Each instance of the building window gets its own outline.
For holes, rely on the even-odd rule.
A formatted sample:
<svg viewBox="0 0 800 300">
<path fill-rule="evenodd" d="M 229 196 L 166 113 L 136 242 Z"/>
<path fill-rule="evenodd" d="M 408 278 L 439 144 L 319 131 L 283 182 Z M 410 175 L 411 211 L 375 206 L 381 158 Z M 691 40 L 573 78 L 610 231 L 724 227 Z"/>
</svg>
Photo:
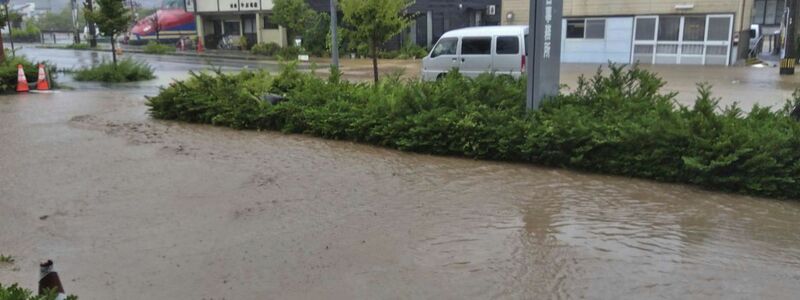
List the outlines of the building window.
<svg viewBox="0 0 800 300">
<path fill-rule="evenodd" d="M 566 38 L 584 38 L 585 28 L 585 20 L 567 20 Z"/>
<path fill-rule="evenodd" d="M 567 21 L 566 38 L 571 39 L 604 39 L 605 35 L 606 19 L 573 19 Z"/>
<path fill-rule="evenodd" d="M 263 17 L 263 29 L 279 29 L 279 25 L 271 21 L 273 15 L 269 14 Z"/>
<path fill-rule="evenodd" d="M 776 25 L 781 23 L 781 21 L 785 7 L 785 0 L 754 0 L 753 5 L 751 21 L 752 24 L 771 25 Z"/>
<path fill-rule="evenodd" d="M 659 20 L 658 41 L 678 41 L 681 23 L 681 16 L 661 16 Z"/>
<path fill-rule="evenodd" d="M 466 37 L 462 39 L 461 55 L 482 55 L 491 53 L 491 37 Z"/>
<path fill-rule="evenodd" d="M 688 41 L 703 42 L 705 36 L 706 16 L 701 16 L 698 17 L 694 16 L 687 16 L 684 20 L 683 41 Z"/>
<path fill-rule="evenodd" d="M 519 54 L 519 38 L 516 36 L 498 36 L 496 42 L 496 54 Z"/>
<path fill-rule="evenodd" d="M 224 26 L 223 30 L 225 35 L 240 35 L 240 22 L 236 21 L 224 21 L 223 26 Z"/>
</svg>

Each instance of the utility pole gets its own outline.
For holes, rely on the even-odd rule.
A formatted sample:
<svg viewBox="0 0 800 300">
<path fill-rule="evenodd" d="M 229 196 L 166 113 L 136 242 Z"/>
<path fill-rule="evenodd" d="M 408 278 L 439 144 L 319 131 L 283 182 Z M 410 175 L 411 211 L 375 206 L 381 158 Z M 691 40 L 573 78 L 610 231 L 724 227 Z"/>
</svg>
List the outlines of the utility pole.
<svg viewBox="0 0 800 300">
<path fill-rule="evenodd" d="M 785 18 L 786 28 L 783 54 L 781 58 L 780 71 L 780 75 L 795 75 L 795 66 L 797 57 L 796 40 L 796 30 L 795 17 L 797 17 L 797 4 L 798 0 L 787 0 L 785 8 Z"/>
<path fill-rule="evenodd" d="M 78 10 L 77 4 L 77 0 L 71 0 L 72 14 L 72 20 L 74 33 L 73 42 L 76 44 L 80 44 L 80 30 L 78 24 L 78 15 L 77 8 Z"/>
<path fill-rule="evenodd" d="M 156 43 L 159 44 L 160 44 L 160 33 L 159 14 L 159 10 L 158 8 L 154 14 L 154 22 L 153 20 L 155 30 L 156 38 Z"/>
<path fill-rule="evenodd" d="M 15 50 L 13 41 L 12 28 L 12 22 L 8 7 L 9 5 L 10 0 L 7 0 L 5 6 L 4 4 L 5 14 L 7 19 L 7 23 L 9 34 L 9 40 L 11 48 L 12 56 L 13 58 L 15 55 Z"/>
<path fill-rule="evenodd" d="M 331 66 L 337 68 L 339 67 L 338 40 L 337 35 L 338 34 L 337 23 L 337 17 L 336 0 L 330 0 L 331 24 L 330 23 L 331 31 Z"/>
<path fill-rule="evenodd" d="M 88 22 L 88 26 L 89 32 L 90 38 L 89 36 L 90 47 L 95 48 L 97 47 L 96 32 L 95 23 L 93 22 Z M 88 9 L 91 12 L 93 12 L 93 0 L 86 0 Z"/>
</svg>

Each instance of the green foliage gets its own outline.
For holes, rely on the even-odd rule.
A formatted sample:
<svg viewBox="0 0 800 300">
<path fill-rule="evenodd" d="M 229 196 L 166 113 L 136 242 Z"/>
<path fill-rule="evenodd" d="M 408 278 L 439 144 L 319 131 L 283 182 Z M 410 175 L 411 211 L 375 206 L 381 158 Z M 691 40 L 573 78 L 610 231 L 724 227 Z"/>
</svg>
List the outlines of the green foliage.
<svg viewBox="0 0 800 300">
<path fill-rule="evenodd" d="M 49 291 L 43 295 L 34 295 L 33 291 L 18 286 L 16 283 L 9 286 L 4 286 L 0 282 L 0 300 L 55 300 L 58 294 L 54 291 Z M 70 300 L 77 300 L 78 296 L 70 295 L 65 299 Z"/>
<path fill-rule="evenodd" d="M 782 198 L 800 199 L 800 124 L 789 116 L 791 109 L 800 102 L 800 90 L 793 101 L 780 111 L 756 106 L 748 113 L 735 106 L 720 108 L 706 86 L 699 86 L 700 95 L 693 107 L 675 105 L 674 93 L 662 94 L 663 81 L 652 73 L 635 67 L 628 69 L 613 65 L 607 75 L 598 74 L 589 79 L 581 78 L 574 93 L 557 96 L 535 112 L 524 109 L 525 80 L 486 74 L 471 80 L 454 72 L 435 82 L 402 81 L 396 77 L 384 79 L 376 84 L 350 83 L 333 76 L 328 81 L 298 71 L 291 65 L 275 78 L 259 73 L 196 75 L 186 81 L 173 84 L 147 102 L 153 117 L 250 129 L 268 129 L 309 134 L 332 139 L 350 140 L 415 152 L 485 159 L 515 161 L 692 184 L 719 190 Z M 272 105 L 258 98 L 266 91 L 287 96 L 287 101 Z M 257 89 L 251 86 L 252 82 L 262 83 Z"/>
<path fill-rule="evenodd" d="M 153 79 L 155 78 L 152 67 L 146 63 L 133 60 L 134 59 L 123 59 L 116 64 L 105 61 L 90 68 L 82 68 L 75 72 L 74 79 L 78 81 L 88 81 L 109 82 L 113 83 L 141 81 Z"/>
<path fill-rule="evenodd" d="M 12 29 L 11 36 L 15 41 L 24 42 L 39 42 L 41 38 L 41 30 L 32 22 L 27 22 L 24 28 L 18 28 Z"/>
<path fill-rule="evenodd" d="M 306 19 L 303 34 L 303 48 L 307 50 L 310 54 L 317 56 L 321 56 L 327 53 L 330 49 L 329 43 L 330 35 L 330 16 L 325 13 L 312 11 Z"/>
<path fill-rule="evenodd" d="M 249 43 L 246 37 L 244 36 L 240 36 L 237 42 L 238 46 L 241 50 L 248 50 L 249 48 Z"/>
<path fill-rule="evenodd" d="M 407 8 L 415 2 L 412 0 L 342 0 L 340 4 L 344 17 L 344 22 L 348 23 L 349 36 L 356 42 L 367 43 L 370 48 L 370 53 L 373 58 L 374 70 L 374 78 L 377 83 L 378 78 L 377 67 L 377 50 L 378 46 L 400 33 L 409 25 L 413 17 L 406 14 Z"/>
<path fill-rule="evenodd" d="M 65 46 L 66 49 L 85 50 L 91 49 L 89 44 L 82 43 L 78 43 L 80 44 L 72 44 Z"/>
<path fill-rule="evenodd" d="M 115 37 L 118 34 L 127 31 L 129 25 L 132 19 L 130 11 L 124 5 L 122 1 L 116 0 L 94 0 L 98 7 L 92 11 L 87 8 L 84 9 L 84 15 L 87 21 L 96 24 L 101 35 L 111 39 L 112 51 L 112 57 L 115 65 L 117 61 L 115 47 L 116 42 Z"/>
<path fill-rule="evenodd" d="M 48 31 L 56 30 L 60 30 L 71 29 L 73 25 L 72 20 L 72 16 L 70 7 L 65 7 L 60 11 L 56 13 L 51 12 L 47 11 L 42 15 L 35 19 L 36 24 L 40 29 Z M 85 18 L 83 14 L 78 14 L 78 22 L 79 28 L 83 28 L 86 24 Z"/>
<path fill-rule="evenodd" d="M 290 40 L 294 39 L 294 34 L 301 33 L 303 32 L 308 19 L 314 15 L 315 13 L 307 3 L 303 0 L 274 0 L 273 2 L 272 21 L 277 24 L 286 28 L 289 32 L 288 36 Z"/>
<path fill-rule="evenodd" d="M 255 55 L 271 56 L 276 56 L 281 49 L 280 45 L 271 41 L 270 43 L 259 43 L 253 46 L 250 50 L 251 53 Z"/>
<path fill-rule="evenodd" d="M 279 49 L 278 53 L 278 57 L 284 60 L 296 60 L 298 56 L 300 53 L 300 48 L 295 46 L 287 46 L 289 47 L 284 47 Z"/>
<path fill-rule="evenodd" d="M 408 41 L 400 50 L 400 52 L 397 58 L 400 59 L 419 59 L 427 56 L 429 51 L 425 48 L 418 45 L 410 41 Z"/>
<path fill-rule="evenodd" d="M 55 88 L 57 84 L 55 81 L 55 65 L 45 62 L 36 63 L 29 61 L 26 57 L 18 55 L 14 57 L 5 59 L 4 61 L 0 63 L 0 93 L 15 92 L 17 84 L 18 65 L 22 64 L 27 80 L 31 83 L 35 83 L 38 78 L 38 63 L 44 63 L 47 68 L 46 72 L 51 76 L 51 88 Z"/>
<path fill-rule="evenodd" d="M 175 52 L 175 48 L 169 45 L 158 44 L 158 43 L 152 40 L 151 40 L 143 47 L 143 51 L 144 53 L 153 54 L 163 54 Z"/>
<path fill-rule="evenodd" d="M 13 263 L 15 260 L 12 256 L 8 255 L 4 255 L 0 254 L 0 263 Z"/>
</svg>

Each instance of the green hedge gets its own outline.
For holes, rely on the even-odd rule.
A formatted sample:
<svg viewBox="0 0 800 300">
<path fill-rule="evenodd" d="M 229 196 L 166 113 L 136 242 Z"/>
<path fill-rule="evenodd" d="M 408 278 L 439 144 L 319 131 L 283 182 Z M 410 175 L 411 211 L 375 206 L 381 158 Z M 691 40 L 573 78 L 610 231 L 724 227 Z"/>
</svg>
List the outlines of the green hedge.
<svg viewBox="0 0 800 300">
<path fill-rule="evenodd" d="M 75 72 L 74 79 L 77 81 L 87 81 L 110 82 L 114 83 L 150 80 L 155 78 L 153 68 L 146 63 L 128 59 L 119 60 L 115 66 L 111 61 L 106 61 L 94 66 L 80 69 Z"/>
<path fill-rule="evenodd" d="M 0 300 L 52 300 L 56 299 L 57 294 L 53 291 L 50 292 L 43 295 L 35 295 L 31 290 L 20 287 L 16 284 L 12 284 L 11 286 L 4 286 L 0 282 Z M 70 295 L 65 299 L 70 300 L 76 300 L 79 298 L 73 295 Z"/>
<path fill-rule="evenodd" d="M 143 52 L 149 54 L 163 54 L 175 52 L 175 47 L 168 45 L 159 44 L 154 41 L 150 40 L 143 48 Z"/>
<path fill-rule="evenodd" d="M 195 74 L 189 80 L 172 84 L 147 101 L 152 116 L 157 118 L 218 125 L 244 129 L 271 129 L 374 144 L 407 151 L 485 159 L 524 162 L 697 185 L 712 189 L 772 197 L 800 199 L 800 124 L 789 116 L 790 107 L 800 104 L 800 93 L 796 94 L 792 104 L 775 111 L 757 106 L 746 112 L 735 106 L 720 108 L 706 86 L 699 87 L 700 95 L 693 107 L 678 106 L 674 100 L 675 94 L 661 92 L 664 82 L 654 74 L 642 69 L 612 66 L 606 76 L 599 73 L 589 80 L 582 77 L 574 93 L 557 96 L 537 111 L 526 111 L 524 107 L 525 82 L 504 76 L 484 75 L 472 80 L 453 73 L 436 82 L 403 81 L 396 78 L 385 79 L 377 85 L 339 81 L 337 72 L 327 81 L 288 67 L 276 78 L 262 72 L 244 72 L 237 74 Z M 266 92 L 285 94 L 288 101 L 273 105 L 259 99 Z"/>
</svg>

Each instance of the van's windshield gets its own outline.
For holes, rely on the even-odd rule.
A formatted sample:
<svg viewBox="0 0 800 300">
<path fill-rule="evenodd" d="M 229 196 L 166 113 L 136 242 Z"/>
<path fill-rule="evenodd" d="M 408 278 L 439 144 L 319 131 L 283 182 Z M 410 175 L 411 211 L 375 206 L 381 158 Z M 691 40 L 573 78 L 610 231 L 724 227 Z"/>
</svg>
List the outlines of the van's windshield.
<svg viewBox="0 0 800 300">
<path fill-rule="evenodd" d="M 443 38 L 438 41 L 431 53 L 431 58 L 436 57 L 442 55 L 456 55 L 457 51 L 458 38 Z"/>
</svg>

